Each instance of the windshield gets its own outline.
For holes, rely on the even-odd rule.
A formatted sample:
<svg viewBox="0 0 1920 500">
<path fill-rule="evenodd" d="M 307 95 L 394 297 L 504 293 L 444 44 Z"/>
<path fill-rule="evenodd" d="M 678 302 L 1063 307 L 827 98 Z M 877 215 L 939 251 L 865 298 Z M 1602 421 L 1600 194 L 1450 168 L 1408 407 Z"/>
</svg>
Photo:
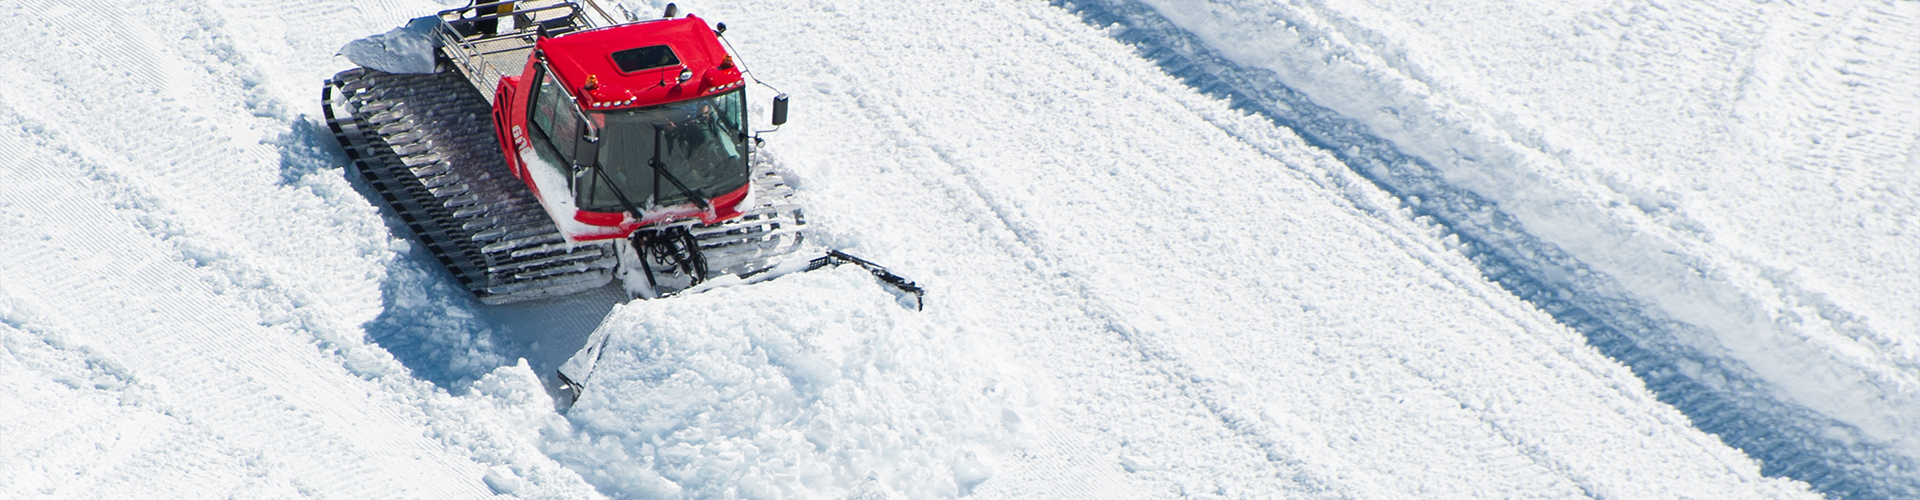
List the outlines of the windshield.
<svg viewBox="0 0 1920 500">
<path fill-rule="evenodd" d="M 722 95 L 633 110 L 587 113 L 599 128 L 598 164 L 621 192 L 634 204 L 664 206 L 692 202 L 691 196 L 708 199 L 737 189 L 747 182 L 745 115 L 742 89 Z M 578 184 L 578 202 L 581 209 L 593 211 L 625 211 L 623 204 L 598 174 L 584 176 Z M 664 174 L 649 165 L 657 152 L 664 167 Z M 682 183 L 690 193 L 684 192 L 668 179 L 668 175 Z"/>
</svg>

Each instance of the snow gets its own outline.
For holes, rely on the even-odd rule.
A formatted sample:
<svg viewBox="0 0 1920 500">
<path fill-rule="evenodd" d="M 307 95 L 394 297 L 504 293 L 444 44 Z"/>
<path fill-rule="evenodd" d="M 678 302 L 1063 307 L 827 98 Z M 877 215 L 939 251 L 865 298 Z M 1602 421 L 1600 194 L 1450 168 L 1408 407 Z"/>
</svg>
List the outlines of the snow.
<svg viewBox="0 0 1920 500">
<path fill-rule="evenodd" d="M 345 39 L 305 39 L 291 28 L 366 33 L 395 22 L 380 18 L 361 26 L 290 25 L 208 5 L 8 5 L 5 24 L 19 39 L 0 50 L 15 69 L 0 78 L 0 218 L 5 347 L 0 382 L 0 484 L 5 497 L 472 497 L 490 494 L 479 477 L 496 464 L 526 471 L 523 497 L 578 497 L 596 494 L 577 475 L 543 457 L 528 439 L 512 439 L 514 417 L 480 394 L 458 398 L 412 375 L 361 326 L 383 313 L 382 283 L 394 258 L 388 228 L 364 198 L 350 188 L 315 125 L 289 110 L 310 109 L 325 60 Z M 296 9 L 262 9 L 297 19 Z"/>
<path fill-rule="evenodd" d="M 428 16 L 410 20 L 406 26 L 394 29 L 382 34 L 355 40 L 342 47 L 338 54 L 345 57 L 356 65 L 396 74 L 429 74 L 435 72 L 435 50 L 438 46 L 433 30 L 439 21 L 437 17 Z"/>
<path fill-rule="evenodd" d="M 225 0 L 162 5 L 75 1 L 0 4 L 9 70 L 0 79 L 0 270 L 0 495 L 8 498 L 227 497 L 799 498 L 1088 497 L 1592 497 L 1785 498 L 1894 496 L 1920 473 L 1830 466 L 1838 480 L 1779 475 L 1774 455 L 1750 456 L 1700 427 L 1667 387 L 1560 311 L 1564 304 L 1678 324 L 1647 345 L 1686 379 L 1725 385 L 1754 413 L 1792 425 L 1834 421 L 1824 440 L 1788 455 L 1820 463 L 1914 457 L 1914 216 L 1915 119 L 1913 4 L 1706 6 L 1623 3 L 1516 7 L 1458 0 L 1445 7 L 1388 10 L 1361 3 L 1145 2 L 1236 70 L 1260 68 L 1294 89 L 1440 172 L 1445 185 L 1488 200 L 1486 218 L 1518 221 L 1504 240 L 1438 216 L 1345 150 L 1329 150 L 1313 122 L 1286 124 L 1123 42 L 1138 28 L 1084 22 L 1087 12 L 1044 3 L 682 2 L 681 8 L 724 23 L 751 71 L 793 96 L 794 120 L 770 137 L 766 153 L 796 186 L 819 242 L 886 265 L 930 289 L 921 311 L 849 265 L 656 301 L 621 302 L 617 286 L 563 299 L 487 308 L 469 299 L 354 186 L 317 112 L 318 82 L 349 65 L 337 49 L 445 6 L 427 2 Z M 1478 251 L 1539 242 L 1579 264 L 1563 304 L 1515 291 Z M 590 337 L 607 342 L 579 401 L 556 411 L 553 371 Z M 763 121 L 770 92 L 756 90 L 753 115 Z"/>
<path fill-rule="evenodd" d="M 1819 489 L 1843 496 L 1911 495 L 1915 492 L 1920 369 L 1913 318 L 1920 264 L 1912 231 L 1920 211 L 1910 195 L 1920 180 L 1911 174 L 1920 104 L 1909 90 L 1920 73 L 1912 2 L 1798 5 L 1773 3 L 1668 5 L 1655 2 L 1490 6 L 1477 2 L 1453 2 L 1390 10 L 1359 2 L 1269 3 L 1144 1 L 1237 65 L 1269 71 L 1319 104 L 1352 118 L 1434 167 L 1445 182 L 1488 200 L 1527 232 L 1613 282 L 1603 298 L 1639 303 L 1656 322 L 1678 322 L 1639 343 L 1671 343 L 1706 360 L 1677 360 L 1679 371 L 1744 406 L 1805 408 L 1809 414 L 1758 432 L 1725 423 L 1727 410 L 1703 408 L 1688 413 L 1754 452 L 1767 451 L 1776 471 L 1824 482 Z M 1811 438 L 1782 451 L 1772 432 Z M 1836 451 L 1806 471 L 1807 457 Z M 1731 366 L 1700 373 L 1701 362 Z M 1401 194 L 1438 194 L 1400 185 Z M 1726 388 L 1728 378 L 1755 388 Z"/>
</svg>

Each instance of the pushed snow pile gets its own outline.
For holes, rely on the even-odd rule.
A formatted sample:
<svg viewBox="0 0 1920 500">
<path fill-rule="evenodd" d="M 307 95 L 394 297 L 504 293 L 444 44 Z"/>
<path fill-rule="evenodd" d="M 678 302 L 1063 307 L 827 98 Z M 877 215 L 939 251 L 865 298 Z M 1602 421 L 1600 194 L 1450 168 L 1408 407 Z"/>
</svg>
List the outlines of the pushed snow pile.
<svg viewBox="0 0 1920 500">
<path fill-rule="evenodd" d="M 435 51 L 437 47 L 433 35 L 433 28 L 438 21 L 434 15 L 412 19 L 406 26 L 393 29 L 385 33 L 355 40 L 342 47 L 338 53 L 357 65 L 395 74 L 426 74 L 435 72 Z"/>
<path fill-rule="evenodd" d="M 949 346 L 962 345 L 922 314 L 903 306 L 865 271 L 849 266 L 789 276 L 769 282 L 655 301 L 635 301 L 612 312 L 597 334 L 607 341 L 583 393 L 567 415 L 575 430 L 547 438 L 548 453 L 613 497 L 916 498 L 961 496 L 994 474 L 984 457 L 1011 445 L 1019 420 L 1015 395 L 1027 392 L 987 375 L 992 362 Z"/>
</svg>

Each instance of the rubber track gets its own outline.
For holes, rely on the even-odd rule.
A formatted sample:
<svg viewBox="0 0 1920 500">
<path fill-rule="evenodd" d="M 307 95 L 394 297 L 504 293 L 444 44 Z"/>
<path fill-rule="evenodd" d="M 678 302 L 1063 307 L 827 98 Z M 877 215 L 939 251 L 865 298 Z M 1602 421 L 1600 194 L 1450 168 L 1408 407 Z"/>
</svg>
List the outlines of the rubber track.
<svg viewBox="0 0 1920 500">
<path fill-rule="evenodd" d="M 571 294 L 603 286 L 611 281 L 618 261 L 612 242 L 567 243 L 522 182 L 510 175 L 493 133 L 489 105 L 460 74 L 451 71 L 422 75 L 395 75 L 358 67 L 335 75 L 322 91 L 328 125 L 348 154 L 354 169 L 411 230 L 427 250 L 465 287 L 484 303 L 498 304 Z"/>
</svg>

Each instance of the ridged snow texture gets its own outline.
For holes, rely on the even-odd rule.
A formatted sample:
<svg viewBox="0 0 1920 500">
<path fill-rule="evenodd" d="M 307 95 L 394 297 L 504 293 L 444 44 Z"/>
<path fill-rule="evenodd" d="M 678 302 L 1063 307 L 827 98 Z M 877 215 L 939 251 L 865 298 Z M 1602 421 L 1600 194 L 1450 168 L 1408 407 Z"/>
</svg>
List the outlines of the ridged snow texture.
<svg viewBox="0 0 1920 500">
<path fill-rule="evenodd" d="M 1054 0 L 1054 4 L 1077 13 L 1092 26 L 1126 26 L 1115 37 L 1136 47 L 1142 56 L 1200 91 L 1229 102 L 1238 109 L 1261 115 L 1298 132 L 1304 140 L 1332 153 L 1381 188 L 1402 198 L 1416 215 L 1431 217 L 1462 243 L 1457 249 L 1477 263 L 1486 277 L 1586 336 L 1590 345 L 1632 369 L 1661 400 L 1689 416 L 1697 426 L 1761 462 L 1763 475 L 1798 479 L 1827 495 L 1842 498 L 1892 498 L 1912 496 L 1920 487 L 1912 478 L 1917 464 L 1891 450 L 1862 440 L 1838 436 L 1847 425 L 1771 394 L 1751 368 L 1708 355 L 1675 340 L 1680 324 L 1649 315 L 1642 304 L 1622 299 L 1605 278 L 1571 278 L 1588 275 L 1585 265 L 1559 248 L 1526 232 L 1519 222 L 1485 198 L 1452 185 L 1427 161 L 1405 154 L 1358 122 L 1318 105 L 1285 84 L 1269 70 L 1244 67 L 1228 59 L 1151 8 L 1134 0 Z"/>
<path fill-rule="evenodd" d="M 353 167 L 444 267 L 483 303 L 499 304 L 575 293 L 603 286 L 611 281 L 618 260 L 612 242 L 568 243 L 524 185 L 509 174 L 492 131 L 487 104 L 458 73 L 395 75 L 358 67 L 335 75 L 325 91 L 328 124 L 352 159 Z"/>
</svg>

